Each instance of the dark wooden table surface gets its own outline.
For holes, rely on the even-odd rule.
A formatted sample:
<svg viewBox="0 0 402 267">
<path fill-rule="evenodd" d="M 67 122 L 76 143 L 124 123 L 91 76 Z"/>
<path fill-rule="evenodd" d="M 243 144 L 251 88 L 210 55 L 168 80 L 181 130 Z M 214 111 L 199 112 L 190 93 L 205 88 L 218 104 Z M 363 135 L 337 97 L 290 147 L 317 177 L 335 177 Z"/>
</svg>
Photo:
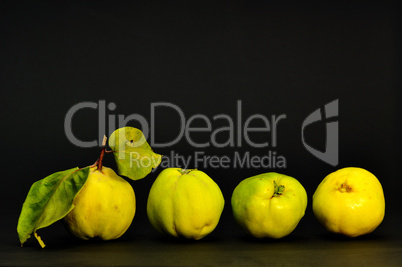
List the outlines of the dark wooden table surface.
<svg viewBox="0 0 402 267">
<path fill-rule="evenodd" d="M 361 266 L 402 266 L 402 239 L 399 232 L 393 233 L 391 224 L 387 224 L 370 235 L 353 239 L 345 238 L 328 234 L 322 229 L 307 228 L 302 231 L 296 231 L 289 236 L 279 240 L 259 240 L 248 237 L 240 231 L 235 231 L 231 234 L 222 229 L 218 229 L 209 236 L 199 241 L 186 241 L 165 237 L 149 228 L 142 233 L 138 230 L 129 232 L 118 240 L 106 242 L 98 241 L 81 241 L 68 234 L 61 226 L 56 224 L 47 230 L 38 231 L 48 245 L 42 250 L 32 237 L 22 249 L 18 244 L 17 234 L 7 230 L 1 234 L 0 253 L 0 266 L 189 266 L 193 265 L 220 266 Z"/>
</svg>

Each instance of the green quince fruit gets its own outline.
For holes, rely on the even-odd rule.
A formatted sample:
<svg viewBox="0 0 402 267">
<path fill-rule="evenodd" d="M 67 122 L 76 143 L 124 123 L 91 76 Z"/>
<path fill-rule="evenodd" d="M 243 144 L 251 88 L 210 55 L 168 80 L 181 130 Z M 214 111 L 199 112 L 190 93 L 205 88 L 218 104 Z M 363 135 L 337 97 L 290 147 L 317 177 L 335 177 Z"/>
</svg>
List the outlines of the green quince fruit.
<svg viewBox="0 0 402 267">
<path fill-rule="evenodd" d="M 307 205 L 307 195 L 304 188 L 295 178 L 277 173 L 271 172 L 254 176 L 241 181 L 234 190 L 231 201 L 233 214 L 236 221 L 247 233 L 255 237 L 260 238 L 268 237 L 271 238 L 281 238 L 289 234 L 294 230 L 305 213 Z"/>
<path fill-rule="evenodd" d="M 110 168 L 104 167 L 100 171 L 94 166 L 91 170 L 86 182 L 82 189 L 76 196 L 73 202 L 75 206 L 67 215 L 64 219 L 69 230 L 77 237 L 86 240 L 91 238 L 98 237 L 103 240 L 109 240 L 118 238 L 124 234 L 131 224 L 135 214 L 136 208 L 136 201 L 134 191 L 131 185 L 124 179 L 119 176 Z"/>
<path fill-rule="evenodd" d="M 198 240 L 211 233 L 216 227 L 218 223 L 224 207 L 224 198 L 219 187 L 208 175 L 201 171 L 197 170 L 186 170 L 178 168 L 168 168 L 161 172 L 151 187 L 147 204 L 147 214 L 150 222 L 157 231 L 177 237 L 181 237 Z"/>
</svg>

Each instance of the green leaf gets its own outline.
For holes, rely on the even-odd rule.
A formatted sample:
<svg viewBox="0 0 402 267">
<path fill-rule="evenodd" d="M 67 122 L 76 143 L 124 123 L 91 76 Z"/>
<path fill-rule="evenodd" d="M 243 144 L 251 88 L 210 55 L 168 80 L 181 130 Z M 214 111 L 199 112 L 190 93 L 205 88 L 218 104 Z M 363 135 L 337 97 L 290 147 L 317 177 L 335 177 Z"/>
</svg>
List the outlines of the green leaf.
<svg viewBox="0 0 402 267">
<path fill-rule="evenodd" d="M 148 175 L 151 171 L 159 165 L 161 161 L 161 155 L 155 153 L 147 142 L 142 132 L 138 129 L 131 127 L 124 127 L 119 129 L 118 129 L 112 133 L 109 139 L 109 147 L 113 150 L 118 169 L 118 173 L 133 180 L 138 180 L 143 178 Z"/>
<path fill-rule="evenodd" d="M 17 227 L 19 238 L 22 245 L 31 236 L 32 232 L 42 247 L 46 246 L 41 239 L 36 233 L 36 230 L 46 227 L 63 218 L 74 208 L 73 201 L 76 195 L 85 183 L 89 174 L 90 166 L 82 169 L 76 168 L 58 172 L 48 176 L 45 178 L 34 183 L 31 187 L 24 203 L 23 204 Z"/>
</svg>

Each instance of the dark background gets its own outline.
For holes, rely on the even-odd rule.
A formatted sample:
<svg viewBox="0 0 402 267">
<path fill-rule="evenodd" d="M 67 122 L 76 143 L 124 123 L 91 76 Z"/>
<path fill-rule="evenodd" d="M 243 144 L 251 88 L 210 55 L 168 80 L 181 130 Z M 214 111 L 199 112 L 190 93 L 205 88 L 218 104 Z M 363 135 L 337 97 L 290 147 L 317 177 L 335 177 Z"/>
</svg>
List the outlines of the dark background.
<svg viewBox="0 0 402 267">
<path fill-rule="evenodd" d="M 402 184 L 399 173 L 400 161 L 400 89 L 400 26 L 395 2 L 335 1 L 324 5 L 288 2 L 274 5 L 259 1 L 176 2 L 172 3 L 147 2 L 65 1 L 60 2 L 28 1 L 1 1 L 0 44 L 1 132 L 2 158 L 0 260 L 0 265 L 53 265 L 65 260 L 67 265 L 215 265 L 289 264 L 306 265 L 325 262 L 335 264 L 396 264 L 402 260 L 399 190 Z M 60 222 L 38 232 L 48 246 L 42 251 L 33 237 L 20 249 L 16 227 L 21 206 L 32 183 L 57 171 L 90 165 L 98 158 L 99 148 L 79 148 L 69 142 L 64 131 L 64 117 L 73 105 L 86 101 L 97 103 L 100 99 L 117 106 L 108 115 L 129 115 L 138 113 L 150 121 L 151 102 L 170 102 L 180 107 L 187 119 L 198 112 L 209 117 L 222 113 L 235 117 L 237 100 L 242 100 L 243 118 L 258 113 L 266 116 L 286 114 L 287 118 L 278 124 L 278 146 L 258 149 L 244 144 L 240 147 L 194 149 L 184 138 L 173 147 L 153 149 L 158 153 L 168 156 L 172 151 L 183 156 L 193 156 L 195 151 L 204 151 L 206 155 L 232 155 L 237 152 L 263 156 L 270 150 L 286 157 L 286 168 L 231 168 L 225 169 L 201 168 L 219 184 L 225 197 L 226 205 L 219 225 L 213 233 L 199 242 L 178 241 L 160 236 L 150 225 L 146 216 L 146 200 L 150 188 L 161 169 L 155 171 L 142 180 L 130 181 L 137 195 L 137 211 L 133 224 L 121 239 L 110 242 L 83 242 L 71 237 Z M 375 174 L 383 185 L 387 205 L 385 220 L 372 235 L 351 240 L 327 234 L 314 218 L 311 209 L 311 197 L 320 181 L 329 173 L 347 166 L 363 167 Z M 304 186 L 309 196 L 309 203 L 305 216 L 291 235 L 279 241 L 248 239 L 232 218 L 230 200 L 233 189 L 242 179 L 267 171 L 276 171 L 296 177 Z M 310 113 L 335 99 L 339 100 L 339 164 L 334 167 L 316 158 L 305 149 L 301 141 L 301 124 Z M 96 110 L 86 109 L 76 114 L 72 125 L 74 133 L 80 140 L 98 139 L 98 115 Z M 178 132 L 179 118 L 173 110 L 161 109 L 157 113 L 155 123 L 156 142 L 164 142 L 174 139 Z M 316 123 L 306 131 L 308 144 L 324 150 L 325 136 L 325 123 Z M 250 136 L 257 142 L 270 141 L 271 133 L 257 133 Z M 107 154 L 104 165 L 116 168 L 113 157 Z M 199 142 L 209 141 L 208 133 L 193 136 Z M 225 125 L 215 122 L 213 130 Z"/>
</svg>

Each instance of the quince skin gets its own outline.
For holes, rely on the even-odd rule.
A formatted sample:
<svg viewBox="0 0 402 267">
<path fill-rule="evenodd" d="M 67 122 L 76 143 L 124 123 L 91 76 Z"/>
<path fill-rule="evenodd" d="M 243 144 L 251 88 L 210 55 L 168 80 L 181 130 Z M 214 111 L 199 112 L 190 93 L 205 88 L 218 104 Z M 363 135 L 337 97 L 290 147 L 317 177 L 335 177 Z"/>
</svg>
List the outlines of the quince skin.
<svg viewBox="0 0 402 267">
<path fill-rule="evenodd" d="M 161 172 L 151 187 L 148 199 L 147 208 L 148 219 L 155 229 L 162 233 L 168 234 L 177 237 L 181 237 L 198 240 L 204 237 L 213 231 L 217 225 L 224 207 L 224 199 L 221 191 L 219 187 L 208 175 L 201 171 L 197 170 L 186 170 L 178 168 L 168 168 Z"/>
<path fill-rule="evenodd" d="M 131 185 L 124 179 L 119 176 L 110 168 L 104 167 L 99 171 L 96 167 L 92 167 L 87 181 L 81 190 L 76 196 L 73 202 L 75 206 L 69 214 L 64 219 L 69 230 L 77 237 L 85 240 L 96 237 L 105 240 L 109 240 L 118 238 L 124 234 L 131 224 L 135 214 L 136 208 L 136 201 L 134 191 Z"/>
</svg>

